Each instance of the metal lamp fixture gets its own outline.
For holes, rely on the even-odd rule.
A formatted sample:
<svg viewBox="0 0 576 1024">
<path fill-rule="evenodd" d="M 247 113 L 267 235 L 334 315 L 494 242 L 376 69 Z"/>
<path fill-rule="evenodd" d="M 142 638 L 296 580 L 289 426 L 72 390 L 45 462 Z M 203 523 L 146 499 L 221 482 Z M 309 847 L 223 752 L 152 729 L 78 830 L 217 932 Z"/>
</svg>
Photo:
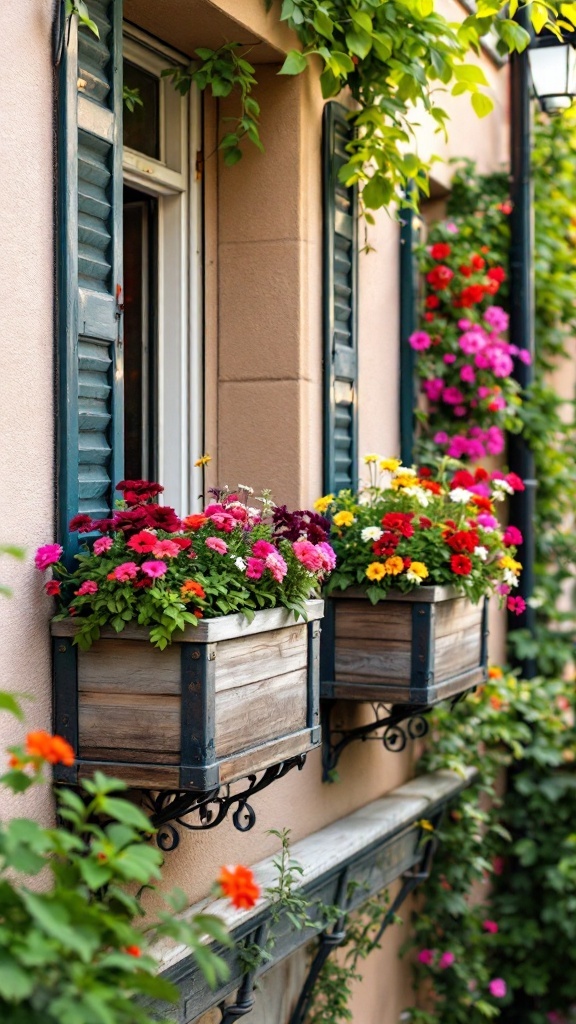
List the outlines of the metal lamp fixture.
<svg viewBox="0 0 576 1024">
<path fill-rule="evenodd" d="M 544 112 L 554 114 L 570 107 L 576 95 L 576 32 L 565 35 L 562 41 L 549 31 L 533 38 L 528 49 L 528 56 L 533 92 Z"/>
</svg>

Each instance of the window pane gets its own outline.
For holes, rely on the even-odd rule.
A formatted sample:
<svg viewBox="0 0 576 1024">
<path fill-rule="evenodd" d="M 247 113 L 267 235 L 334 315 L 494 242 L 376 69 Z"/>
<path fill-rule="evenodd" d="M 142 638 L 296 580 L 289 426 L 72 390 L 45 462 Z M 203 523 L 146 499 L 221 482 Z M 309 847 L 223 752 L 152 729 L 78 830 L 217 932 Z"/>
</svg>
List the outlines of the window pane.
<svg viewBox="0 0 576 1024">
<path fill-rule="evenodd" d="M 124 86 L 130 89 L 137 89 L 142 104 L 136 104 L 132 112 L 124 105 L 124 118 L 123 139 L 124 145 L 155 159 L 160 159 L 160 120 L 159 116 L 160 100 L 160 82 L 155 76 L 125 60 L 124 65 Z"/>
</svg>

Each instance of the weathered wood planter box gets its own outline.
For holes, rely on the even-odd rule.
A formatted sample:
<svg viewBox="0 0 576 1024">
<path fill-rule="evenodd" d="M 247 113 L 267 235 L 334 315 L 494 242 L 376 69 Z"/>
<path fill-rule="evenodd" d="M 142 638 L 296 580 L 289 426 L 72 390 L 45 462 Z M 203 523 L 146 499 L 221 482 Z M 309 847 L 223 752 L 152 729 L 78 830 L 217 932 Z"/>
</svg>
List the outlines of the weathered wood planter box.
<svg viewBox="0 0 576 1024">
<path fill-rule="evenodd" d="M 331 596 L 325 645 L 323 650 L 321 697 L 425 706 L 456 695 L 485 680 L 487 657 L 487 601 L 474 605 L 451 587 L 423 587 L 408 594 L 393 592 L 374 607 L 361 591 L 349 590 Z"/>
<path fill-rule="evenodd" d="M 323 601 L 307 601 L 308 622 L 296 621 L 292 613 L 280 608 L 257 612 L 251 624 L 240 614 L 204 621 L 188 629 L 163 652 L 151 646 L 146 629 L 128 626 L 120 635 L 108 628 L 87 653 L 72 644 L 75 628 L 74 619 L 53 622 L 55 731 L 70 741 L 79 758 L 72 768 L 57 766 L 56 779 L 73 783 L 99 769 L 122 779 L 135 788 L 206 791 L 311 750 L 320 743 L 319 714 L 319 640 Z"/>
</svg>

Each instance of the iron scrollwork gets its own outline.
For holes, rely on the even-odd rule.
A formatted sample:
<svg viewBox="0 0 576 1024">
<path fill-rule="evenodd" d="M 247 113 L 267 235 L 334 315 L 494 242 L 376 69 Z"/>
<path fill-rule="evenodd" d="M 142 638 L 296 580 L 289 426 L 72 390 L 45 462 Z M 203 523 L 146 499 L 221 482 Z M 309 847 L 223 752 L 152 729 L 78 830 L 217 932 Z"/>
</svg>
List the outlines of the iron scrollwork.
<svg viewBox="0 0 576 1024">
<path fill-rule="evenodd" d="M 249 775 L 245 781 L 249 784 L 240 790 L 233 790 L 230 785 L 215 788 L 205 793 L 178 791 L 147 792 L 145 799 L 147 807 L 151 812 L 151 823 L 157 829 L 156 840 L 158 846 L 165 852 L 171 852 L 179 845 L 180 837 L 177 826 L 191 831 L 211 829 L 219 825 L 228 815 L 232 807 L 236 805 L 232 813 L 232 820 L 236 829 L 242 832 L 250 831 L 256 821 L 256 814 L 250 801 L 252 797 L 283 777 L 294 768 L 303 769 L 307 754 L 301 754 L 295 757 L 268 768 L 262 772 Z"/>
<path fill-rule="evenodd" d="M 328 702 L 323 724 L 323 779 L 328 780 L 335 769 L 342 753 L 348 745 L 356 740 L 367 741 L 380 741 L 388 752 L 399 753 L 406 748 L 408 739 L 415 740 L 423 738 L 428 733 L 429 725 L 425 716 L 432 708 L 427 706 L 399 704 L 387 707 L 384 703 L 373 703 L 374 721 L 352 729 L 335 728 L 331 726 L 332 703 Z"/>
</svg>

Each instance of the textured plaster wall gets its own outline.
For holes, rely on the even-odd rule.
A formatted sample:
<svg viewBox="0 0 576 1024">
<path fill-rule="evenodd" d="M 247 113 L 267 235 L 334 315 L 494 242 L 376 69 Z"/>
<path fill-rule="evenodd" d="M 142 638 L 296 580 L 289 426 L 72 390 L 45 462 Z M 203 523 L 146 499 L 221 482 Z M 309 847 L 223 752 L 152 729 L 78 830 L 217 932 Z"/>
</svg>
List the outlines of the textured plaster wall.
<svg viewBox="0 0 576 1024">
<path fill-rule="evenodd" d="M 0 4 L 0 32 L 3 42 L 2 73 L 0 83 L 0 151 L 2 155 L 2 201 L 0 205 L 1 270 L 0 277 L 0 343 L 2 351 L 2 371 L 0 375 L 0 543 L 20 544 L 28 549 L 25 564 L 3 557 L 0 561 L 0 581 L 14 588 L 12 600 L 0 596 L 0 687 L 27 693 L 32 700 L 27 703 L 29 726 L 50 727 L 49 645 L 47 623 L 52 603 L 43 595 L 41 577 L 30 560 L 36 546 L 53 538 L 54 503 L 53 422 L 53 238 L 52 234 L 53 178 L 53 107 L 51 46 L 51 4 L 45 0 L 23 0 L 17 4 Z M 22 730 L 2 712 L 0 716 L 0 751 L 7 742 L 15 743 Z M 38 789 L 27 799 L 28 807 L 46 813 L 46 791 Z M 4 794 L 2 814 L 17 810 Z M 17 813 L 23 813 L 24 799 L 18 799 Z"/>
</svg>

